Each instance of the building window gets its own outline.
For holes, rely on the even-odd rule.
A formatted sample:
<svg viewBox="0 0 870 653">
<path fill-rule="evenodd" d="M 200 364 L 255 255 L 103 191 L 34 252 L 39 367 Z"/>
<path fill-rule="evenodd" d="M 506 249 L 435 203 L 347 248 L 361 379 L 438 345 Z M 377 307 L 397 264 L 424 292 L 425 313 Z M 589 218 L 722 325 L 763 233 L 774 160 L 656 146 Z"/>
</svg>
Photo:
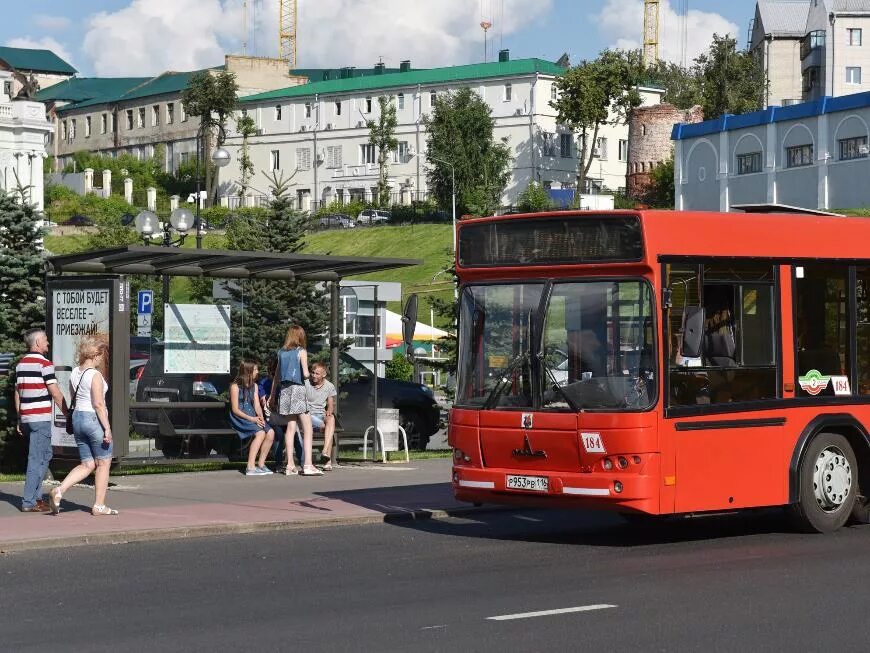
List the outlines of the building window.
<svg viewBox="0 0 870 653">
<path fill-rule="evenodd" d="M 137 127 L 141 129 L 145 127 L 145 114 L 146 112 L 144 106 L 138 109 Z"/>
<path fill-rule="evenodd" d="M 550 97 L 551 101 L 556 101 L 558 98 L 558 89 L 557 84 L 553 83 L 550 88 Z"/>
<path fill-rule="evenodd" d="M 507 82 L 504 86 L 504 102 L 508 102 L 512 100 L 512 84 Z"/>
<path fill-rule="evenodd" d="M 64 140 L 63 141 L 67 140 L 68 132 L 68 124 L 66 120 L 61 121 L 61 140 Z"/>
<path fill-rule="evenodd" d="M 862 28 L 847 28 L 848 38 L 848 44 L 854 46 L 862 46 Z"/>
<path fill-rule="evenodd" d="M 641 124 L 640 128 L 641 136 L 645 136 L 647 132 L 647 127 L 645 124 Z"/>
<path fill-rule="evenodd" d="M 562 158 L 568 158 L 572 156 L 572 146 L 573 138 L 572 134 L 568 133 L 561 133 L 560 136 L 560 153 Z"/>
<path fill-rule="evenodd" d="M 597 137 L 596 142 L 595 149 L 592 155 L 606 161 L 608 157 L 607 142 L 607 137 Z"/>
<path fill-rule="evenodd" d="M 280 153 L 278 149 L 270 151 L 270 160 L 271 170 L 275 171 L 280 169 Z"/>
<path fill-rule="evenodd" d="M 786 148 L 786 167 L 789 168 L 812 165 L 813 161 L 813 144 L 801 145 Z"/>
<path fill-rule="evenodd" d="M 737 174 L 740 175 L 761 172 L 762 168 L 761 161 L 761 152 L 754 152 L 750 153 L 742 154 L 736 156 L 737 166 Z"/>
<path fill-rule="evenodd" d="M 626 162 L 628 158 L 628 141 L 625 139 L 619 139 L 618 144 L 618 149 L 619 161 Z"/>
<path fill-rule="evenodd" d="M 85 138 L 90 138 L 91 134 L 92 121 L 91 116 L 87 116 L 85 119 Z"/>
<path fill-rule="evenodd" d="M 339 101 L 335 101 L 334 106 L 335 104 L 335 116 L 341 116 L 342 110 L 342 103 L 339 99 Z"/>
<path fill-rule="evenodd" d="M 70 129 L 69 136 L 70 140 L 75 140 L 76 136 L 77 119 L 72 119 L 70 123 Z"/>
<path fill-rule="evenodd" d="M 152 115 L 151 122 L 152 126 L 160 126 L 160 105 L 152 105 Z"/>
<path fill-rule="evenodd" d="M 371 113 L 372 111 L 372 98 L 370 97 L 366 97 L 365 100 L 365 113 Z"/>
<path fill-rule="evenodd" d="M 435 106 L 437 95 L 435 90 L 430 90 L 430 107 L 434 108 Z"/>
<path fill-rule="evenodd" d="M 312 114 L 312 106 L 310 102 L 306 102 L 304 106 L 304 117 L 306 118 L 310 118 Z"/>
<path fill-rule="evenodd" d="M 544 156 L 555 156 L 555 144 L 556 140 L 555 138 L 556 134 L 545 132 L 542 135 L 543 141 L 542 152 Z"/>
<path fill-rule="evenodd" d="M 868 149 L 867 145 L 868 141 L 866 134 L 865 136 L 842 139 L 839 140 L 839 156 L 840 160 L 845 160 L 863 158 L 868 157 Z"/>
<path fill-rule="evenodd" d="M 311 170 L 311 152 L 310 148 L 296 148 L 296 156 L 297 168 L 300 170 Z"/>
<path fill-rule="evenodd" d="M 326 167 L 332 169 L 341 168 L 343 164 L 343 154 L 341 145 L 329 146 L 326 149 Z"/>
<path fill-rule="evenodd" d="M 5 81 L 4 84 L 4 94 L 11 99 L 12 95 L 13 86 L 11 81 Z"/>
<path fill-rule="evenodd" d="M 819 85 L 820 73 L 820 66 L 814 66 L 806 69 L 802 72 L 802 89 L 805 93 L 810 91 Z"/>
<path fill-rule="evenodd" d="M 101 113 L 100 132 L 102 134 L 106 134 L 108 130 L 108 114 L 104 113 L 102 115 Z"/>
<path fill-rule="evenodd" d="M 846 84 L 861 84 L 861 67 L 846 67 Z"/>
<path fill-rule="evenodd" d="M 407 141 L 398 141 L 396 149 L 394 151 L 394 163 L 403 163 L 407 160 L 409 153 L 409 145 Z"/>
<path fill-rule="evenodd" d="M 372 144 L 360 144 L 360 164 L 375 164 L 375 146 Z"/>
<path fill-rule="evenodd" d="M 404 106 L 405 98 L 403 93 L 399 93 L 397 96 L 397 108 L 400 109 L 404 109 Z"/>
<path fill-rule="evenodd" d="M 186 111 L 185 105 L 182 103 L 180 103 L 180 110 L 181 122 L 186 122 L 188 118 Z"/>
<path fill-rule="evenodd" d="M 132 109 L 128 109 L 126 112 L 126 126 L 127 130 L 132 130 L 134 122 L 134 113 Z"/>
<path fill-rule="evenodd" d="M 275 108 L 275 121 L 279 123 L 282 119 L 282 106 L 280 105 L 276 105 Z"/>
</svg>

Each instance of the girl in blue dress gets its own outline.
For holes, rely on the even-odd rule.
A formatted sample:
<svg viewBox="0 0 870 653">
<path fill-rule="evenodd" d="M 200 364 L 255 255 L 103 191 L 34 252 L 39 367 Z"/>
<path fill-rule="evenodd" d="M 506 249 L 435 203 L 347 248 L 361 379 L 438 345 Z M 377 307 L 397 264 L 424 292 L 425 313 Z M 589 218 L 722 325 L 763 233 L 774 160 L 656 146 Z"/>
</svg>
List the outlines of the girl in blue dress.
<svg viewBox="0 0 870 653">
<path fill-rule="evenodd" d="M 266 458 L 274 440 L 274 431 L 265 421 L 263 414 L 257 386 L 258 368 L 256 364 L 248 361 L 244 361 L 240 364 L 238 373 L 230 388 L 230 405 L 231 409 L 230 420 L 239 437 L 243 441 L 250 439 L 246 472 L 247 476 L 259 476 L 273 474 L 265 465 Z M 259 453 L 259 461 L 256 460 Z"/>
</svg>

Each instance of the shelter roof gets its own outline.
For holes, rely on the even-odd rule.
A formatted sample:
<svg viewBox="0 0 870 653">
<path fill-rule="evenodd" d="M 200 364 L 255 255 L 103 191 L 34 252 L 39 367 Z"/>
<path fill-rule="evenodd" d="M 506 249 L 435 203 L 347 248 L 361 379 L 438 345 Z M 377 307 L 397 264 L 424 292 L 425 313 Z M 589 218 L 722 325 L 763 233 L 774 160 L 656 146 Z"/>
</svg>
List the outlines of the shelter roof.
<svg viewBox="0 0 870 653">
<path fill-rule="evenodd" d="M 365 257 L 351 257 L 297 253 L 287 253 L 177 248 L 157 246 L 130 245 L 120 247 L 53 256 L 46 260 L 52 273 L 131 274 L 162 275 L 218 278 L 327 281 L 334 281 L 344 277 L 421 264 L 421 260 Z"/>
</svg>

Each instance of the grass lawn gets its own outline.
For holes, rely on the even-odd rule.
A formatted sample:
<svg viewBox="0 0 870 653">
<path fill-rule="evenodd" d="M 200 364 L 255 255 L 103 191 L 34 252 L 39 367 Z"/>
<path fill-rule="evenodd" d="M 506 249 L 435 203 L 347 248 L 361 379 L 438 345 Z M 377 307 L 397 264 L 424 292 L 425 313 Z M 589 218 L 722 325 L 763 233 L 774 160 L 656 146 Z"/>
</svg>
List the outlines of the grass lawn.
<svg viewBox="0 0 870 653">
<path fill-rule="evenodd" d="M 450 299 L 453 291 L 450 274 L 437 274 L 451 265 L 452 232 L 450 224 L 419 224 L 414 225 L 380 226 L 346 229 L 337 229 L 315 232 L 307 235 L 304 251 L 310 253 L 350 256 L 418 259 L 423 262 L 419 265 L 360 276 L 352 279 L 401 282 L 404 297 L 413 292 L 418 293 L 420 301 L 418 320 L 429 323 L 429 297 Z M 59 255 L 80 251 L 85 248 L 88 235 L 77 231 L 73 233 L 49 233 L 44 240 L 46 249 L 53 254 Z M 172 280 L 171 292 L 174 301 L 181 303 L 189 301 L 189 281 L 180 277 Z M 221 249 L 225 247 L 224 234 L 211 232 L 205 235 L 204 248 Z M 195 238 L 192 234 L 185 241 L 184 248 L 195 248 Z M 389 302 L 388 309 L 401 312 L 401 302 Z M 436 323 L 442 328 L 449 326 L 449 321 L 441 320 L 436 316 Z"/>
</svg>

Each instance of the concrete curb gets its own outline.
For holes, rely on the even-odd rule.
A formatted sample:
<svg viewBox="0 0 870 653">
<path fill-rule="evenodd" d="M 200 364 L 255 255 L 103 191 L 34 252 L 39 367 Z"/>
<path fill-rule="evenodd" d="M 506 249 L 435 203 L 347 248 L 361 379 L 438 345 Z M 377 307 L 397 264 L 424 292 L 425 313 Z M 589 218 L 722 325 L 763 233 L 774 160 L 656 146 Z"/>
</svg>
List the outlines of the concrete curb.
<svg viewBox="0 0 870 653">
<path fill-rule="evenodd" d="M 0 555 L 19 552 L 93 545 L 127 544 L 128 543 L 173 540 L 223 535 L 245 534 L 310 529 L 323 527 L 385 523 L 398 523 L 410 521 L 421 521 L 512 510 L 509 506 L 492 505 L 479 507 L 472 506 L 449 509 L 419 509 L 378 514 L 317 519 L 308 521 L 291 521 L 212 524 L 200 526 L 134 530 L 95 534 L 23 540 L 0 543 Z"/>
</svg>

